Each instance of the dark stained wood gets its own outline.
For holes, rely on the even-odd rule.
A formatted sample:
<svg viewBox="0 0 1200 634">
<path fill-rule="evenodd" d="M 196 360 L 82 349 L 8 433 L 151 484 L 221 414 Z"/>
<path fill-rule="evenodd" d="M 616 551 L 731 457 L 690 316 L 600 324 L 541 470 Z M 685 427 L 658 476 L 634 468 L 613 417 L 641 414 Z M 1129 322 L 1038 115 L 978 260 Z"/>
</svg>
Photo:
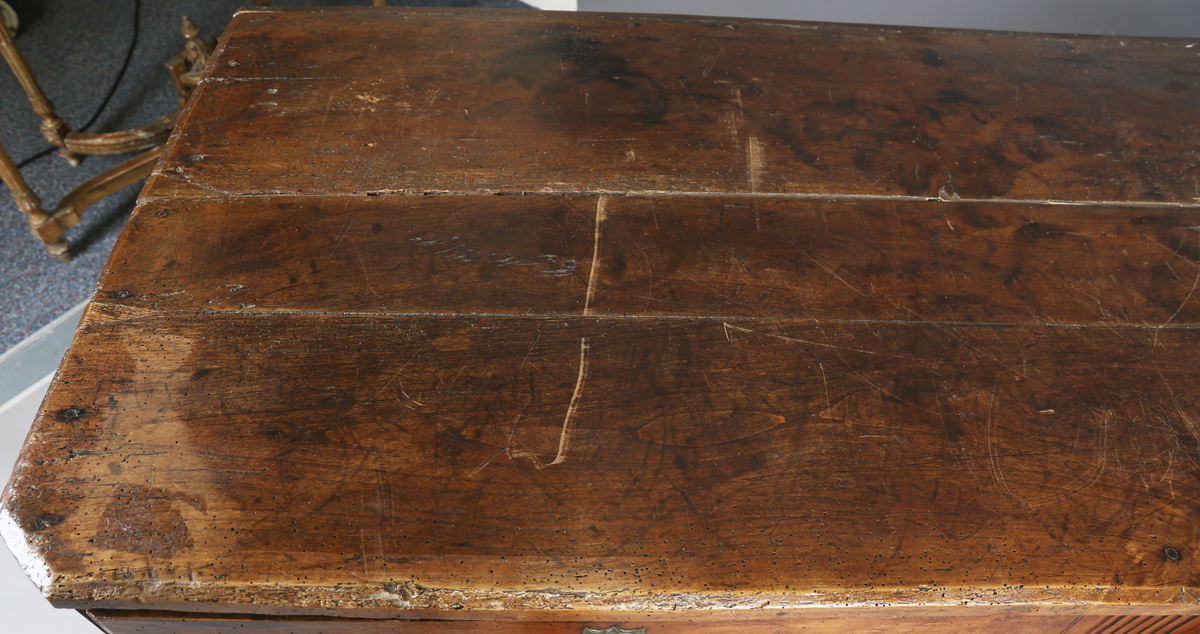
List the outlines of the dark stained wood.
<svg viewBox="0 0 1200 634">
<path fill-rule="evenodd" d="M 451 312 L 579 314 L 583 309 L 594 251 L 596 198 L 467 196 L 306 198 L 232 198 L 151 202 L 137 210 L 129 235 L 113 258 L 121 267 L 101 283 L 107 301 L 166 310 L 211 310 L 320 311 L 332 308 L 343 311 L 424 313 Z M 185 252 L 173 247 L 171 237 L 193 226 L 206 227 Z M 192 267 L 204 261 L 205 274 L 197 279 Z"/>
<path fill-rule="evenodd" d="M 1199 103 L 1200 60 L 1188 40 L 1054 36 L 702 18 L 395 10 L 257 11 L 239 13 L 188 116 L 200 122 L 183 128 L 159 172 L 227 193 L 359 193 L 369 191 L 606 191 L 783 192 L 919 196 L 1043 200 L 1048 198 L 1193 203 L 1199 195 L 1200 137 L 1192 122 Z"/>
<path fill-rule="evenodd" d="M 55 576 L 45 587 L 59 601 L 277 602 L 284 588 L 296 605 L 385 607 L 396 601 L 415 609 L 661 608 L 662 592 L 696 607 L 913 602 L 946 605 L 1074 600 L 1140 604 L 1148 610 L 1177 609 L 1195 584 L 1196 408 L 1189 351 L 1200 345 L 1200 331 L 685 319 L 427 317 L 170 314 L 93 303 L 24 453 L 5 508 L 12 522 L 31 531 L 30 560 L 46 562 Z"/>
<path fill-rule="evenodd" d="M 100 284 L 103 301 L 167 310 L 321 311 L 573 315 L 602 314 L 1134 325 L 1154 328 L 1195 325 L 1200 314 L 1200 297 L 1194 294 L 1200 275 L 1200 210 L 1123 207 L 919 203 L 911 201 L 844 201 L 725 197 L 380 196 L 376 197 L 259 197 L 147 202 L 139 211 L 112 259 L 120 266 Z M 194 226 L 205 227 L 184 251 L 170 238 Z"/>
<path fill-rule="evenodd" d="M 114 252 L 0 502 L 0 535 L 55 605 L 85 610 L 110 632 L 440 632 L 566 634 L 618 624 L 656 634 L 709 631 L 1185 633 L 1196 630 L 1200 603 L 1200 421 L 1195 358 L 1200 346 L 1200 228 L 1195 83 L 1200 63 L 1190 41 L 1052 36 L 687 18 L 367 9 L 243 12 L 232 23 Z"/>
</svg>

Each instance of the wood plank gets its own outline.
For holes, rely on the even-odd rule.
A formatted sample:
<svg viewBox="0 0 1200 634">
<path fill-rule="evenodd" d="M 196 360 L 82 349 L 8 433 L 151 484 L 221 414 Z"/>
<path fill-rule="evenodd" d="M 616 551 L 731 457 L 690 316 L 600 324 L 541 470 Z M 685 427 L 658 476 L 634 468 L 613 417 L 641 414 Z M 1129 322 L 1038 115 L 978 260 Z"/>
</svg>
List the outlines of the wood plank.
<svg viewBox="0 0 1200 634">
<path fill-rule="evenodd" d="M 1200 331 L 1100 327 L 996 326 L 655 318 L 393 317 L 375 315 L 175 314 L 93 303 L 26 446 L 0 512 L 10 544 L 52 601 L 152 608 L 170 602 L 353 609 L 444 610 L 442 619 L 477 610 L 699 610 L 771 606 L 786 609 L 833 605 L 1067 605 L 1132 603 L 1143 615 L 1195 609 L 1198 448 L 1192 356 Z"/>
<path fill-rule="evenodd" d="M 1179 632 L 1197 630 L 1200 461 L 1195 355 L 1200 346 L 1200 133 L 1194 128 L 1200 55 L 1186 40 L 1057 36 L 679 17 L 350 8 L 301 12 L 265 8 L 237 15 L 115 251 L 0 503 L 0 533 L 49 600 L 85 610 L 113 632 L 516 630 L 563 634 L 616 624 L 674 630 Z"/>
<path fill-rule="evenodd" d="M 951 204 L 899 201 L 811 201 L 711 198 L 675 202 L 646 197 L 609 202 L 611 227 L 600 239 L 599 268 L 591 311 L 600 314 L 677 314 L 707 316 L 1028 323 L 1125 324 L 1152 327 L 1195 324 L 1200 314 L 1200 297 L 1191 297 L 1200 279 L 1200 216 L 1190 210 L 1005 204 Z"/>
<path fill-rule="evenodd" d="M 593 253 L 596 198 L 471 196 L 421 197 L 386 197 L 295 198 L 159 199 L 139 207 L 99 286 L 106 300 L 165 310 L 228 310 L 390 312 L 580 313 L 585 297 Z"/>
<path fill-rule="evenodd" d="M 1053 199 L 1194 203 L 1199 196 L 1200 132 L 1191 124 L 1200 105 L 1200 61 L 1189 40 L 1046 35 L 680 17 L 434 11 L 400 8 L 381 11 L 364 9 L 326 12 L 243 11 L 232 20 L 212 70 L 190 107 L 158 172 L 197 186 L 234 194 L 291 193 L 315 194 L 378 191 L 606 191 L 769 192 L 1039 200 Z"/>
<path fill-rule="evenodd" d="M 221 310 L 570 315 L 590 314 L 1134 325 L 1154 328 L 1196 325 L 1200 319 L 1200 298 L 1195 292 L 1200 273 L 1200 210 L 1123 207 L 767 199 L 735 197 L 381 196 L 377 197 L 263 197 L 149 201 L 137 211 L 99 286 L 105 301 L 161 310 Z"/>
</svg>

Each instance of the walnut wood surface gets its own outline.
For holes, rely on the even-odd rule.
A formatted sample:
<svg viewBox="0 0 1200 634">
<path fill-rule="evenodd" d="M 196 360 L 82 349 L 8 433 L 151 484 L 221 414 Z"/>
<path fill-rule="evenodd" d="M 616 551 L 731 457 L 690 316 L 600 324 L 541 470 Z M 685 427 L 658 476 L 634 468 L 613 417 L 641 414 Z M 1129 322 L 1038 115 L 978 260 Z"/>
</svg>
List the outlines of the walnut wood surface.
<svg viewBox="0 0 1200 634">
<path fill-rule="evenodd" d="M 1200 235 L 1196 210 L 1126 207 L 920 203 L 912 201 L 767 199 L 735 197 L 380 196 L 376 197 L 246 197 L 151 201 L 140 208 L 113 257 L 115 268 L 100 284 L 103 301 L 163 310 L 348 311 L 355 312 L 577 315 L 584 313 L 619 316 L 663 315 L 1118 325 L 1151 327 L 1195 325 L 1200 317 Z M 201 225 L 185 251 L 171 238 Z"/>
<path fill-rule="evenodd" d="M 232 193 L 360 193 L 366 191 L 686 191 L 938 196 L 940 191 L 968 198 L 1194 202 L 1199 195 L 1200 133 L 1192 123 L 1199 101 L 1200 59 L 1188 40 L 1051 36 L 782 22 L 568 14 L 461 13 L 405 9 L 379 12 L 245 12 L 236 16 L 189 116 L 201 123 L 185 126 L 159 170 L 205 188 Z"/>
<path fill-rule="evenodd" d="M 89 609 L 114 632 L 502 630 L 520 624 L 550 634 L 585 625 L 727 630 L 1183 632 L 1195 628 L 1200 458 L 1195 355 L 1200 346 L 1200 207 L 1195 206 L 1197 52 L 1174 40 L 1066 37 L 680 18 L 405 11 L 267 11 L 239 13 L 128 224 L 47 398 L 0 506 L 0 532 L 44 593 L 59 606 Z"/>
<path fill-rule="evenodd" d="M 255 585 L 293 588 L 301 605 L 331 605 L 351 597 L 366 606 L 396 600 L 413 608 L 636 607 L 667 593 L 696 606 L 887 602 L 1021 602 L 1062 599 L 1186 606 L 1196 579 L 1194 400 L 1190 352 L 1200 343 L 1198 330 L 644 318 L 333 315 L 177 313 L 92 304 L 29 441 L 6 509 L 52 558 L 54 598 L 247 600 Z M 414 582 L 429 592 L 396 590 L 397 583 Z M 525 594 L 547 586 L 568 594 Z"/>
</svg>

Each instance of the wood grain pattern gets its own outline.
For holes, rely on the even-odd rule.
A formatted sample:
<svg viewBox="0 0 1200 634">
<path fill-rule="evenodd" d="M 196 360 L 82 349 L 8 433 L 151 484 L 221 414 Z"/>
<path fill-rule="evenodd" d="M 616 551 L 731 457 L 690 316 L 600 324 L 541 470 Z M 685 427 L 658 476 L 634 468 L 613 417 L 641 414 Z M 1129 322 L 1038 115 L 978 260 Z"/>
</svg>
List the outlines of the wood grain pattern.
<svg viewBox="0 0 1200 634">
<path fill-rule="evenodd" d="M 1084 617 L 1063 632 L 1077 631 L 1081 634 L 1183 634 L 1200 630 L 1200 619 L 1194 616 L 1161 617 L 1143 616 L 1111 616 L 1107 617 Z"/>
<path fill-rule="evenodd" d="M 1200 344 L 1196 51 L 1175 40 L 1072 37 L 686 18 L 405 10 L 270 10 L 243 12 L 233 21 L 114 252 L 0 503 L 0 532 L 51 602 L 89 612 L 110 632 L 469 632 L 565 634 L 590 626 L 653 624 L 649 634 L 706 631 L 1186 633 L 1198 627 L 1200 436 L 1195 363 Z"/>
<path fill-rule="evenodd" d="M 188 116 L 202 122 L 182 129 L 159 172 L 225 193 L 360 193 L 370 191 L 602 191 L 783 192 L 1043 200 L 1047 198 L 1195 203 L 1200 139 L 1191 123 L 1200 100 L 1196 85 L 1200 62 L 1189 40 L 1052 36 L 717 19 L 431 11 L 397 8 L 384 11 L 244 11 L 236 17 Z"/>
<path fill-rule="evenodd" d="M 1152 328 L 1195 325 L 1200 314 L 1200 297 L 1194 294 L 1200 275 L 1200 210 L 1117 207 L 765 199 L 734 197 L 569 197 L 526 196 L 338 197 L 268 197 L 149 201 L 139 211 L 113 257 L 119 267 L 100 284 L 105 301 L 166 310 L 350 311 L 354 312 L 579 315 L 587 303 L 590 314 L 1134 325 Z M 192 226 L 206 227 L 183 251 L 170 238 Z"/>
<path fill-rule="evenodd" d="M 913 602 L 947 604 L 1078 600 L 1186 608 L 1195 585 L 1196 415 L 1188 352 L 1200 343 L 1199 331 L 698 320 L 694 319 L 529 318 L 159 314 L 93 304 L 25 450 L 5 508 L 11 523 L 30 528 L 30 549 L 53 570 L 45 588 L 58 600 L 272 602 L 264 586 L 290 590 L 294 605 L 404 606 L 424 609 L 665 608 L 663 593 L 695 607 Z"/>
</svg>

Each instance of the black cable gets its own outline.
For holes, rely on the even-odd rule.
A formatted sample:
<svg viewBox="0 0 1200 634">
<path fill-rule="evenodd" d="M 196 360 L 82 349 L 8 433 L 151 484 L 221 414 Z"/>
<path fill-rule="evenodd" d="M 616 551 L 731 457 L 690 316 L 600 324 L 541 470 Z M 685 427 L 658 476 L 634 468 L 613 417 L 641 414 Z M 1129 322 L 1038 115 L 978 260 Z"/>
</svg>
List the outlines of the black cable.
<svg viewBox="0 0 1200 634">
<path fill-rule="evenodd" d="M 27 158 L 17 163 L 18 170 L 39 159 L 53 152 L 57 149 L 55 146 L 49 146 Z"/>
<path fill-rule="evenodd" d="M 78 131 L 85 131 L 93 125 L 106 108 L 119 86 L 130 64 L 138 40 L 140 29 L 140 12 L 141 0 L 134 0 L 134 8 L 132 24 L 132 36 L 122 64 L 107 93 L 92 115 Z M 50 146 L 17 163 L 17 169 L 22 168 L 35 161 L 54 152 L 58 147 Z"/>
<path fill-rule="evenodd" d="M 95 123 L 114 95 L 130 64 L 138 40 L 140 27 L 140 10 L 141 0 L 134 0 L 134 9 L 132 23 L 132 33 L 131 40 L 121 67 L 108 92 L 89 120 L 79 130 L 84 132 Z"/>
</svg>

